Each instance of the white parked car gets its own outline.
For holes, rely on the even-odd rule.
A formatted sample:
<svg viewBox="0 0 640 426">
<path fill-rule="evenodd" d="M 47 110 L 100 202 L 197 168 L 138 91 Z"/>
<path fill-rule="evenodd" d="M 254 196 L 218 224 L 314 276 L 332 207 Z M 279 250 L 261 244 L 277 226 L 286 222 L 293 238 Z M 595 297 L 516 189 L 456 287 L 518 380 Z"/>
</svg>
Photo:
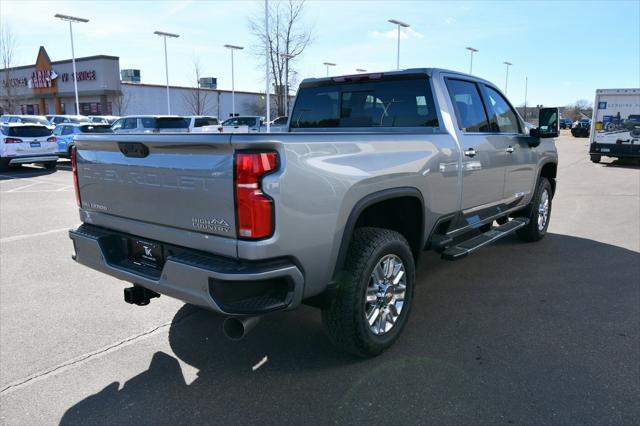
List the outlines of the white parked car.
<svg viewBox="0 0 640 426">
<path fill-rule="evenodd" d="M 90 122 L 90 119 L 88 117 L 80 115 L 47 115 L 46 118 L 52 124 L 56 125 L 60 123 L 73 123 Z"/>
<path fill-rule="evenodd" d="M 12 166 L 17 166 L 24 164 L 34 163 L 43 165 L 48 169 L 55 169 L 58 161 L 56 138 L 52 134 L 52 130 L 45 126 L 40 124 L 24 123 L 5 123 L 0 125 L 0 170 L 6 170 Z"/>
<path fill-rule="evenodd" d="M 207 131 L 216 131 L 219 124 L 219 119 L 215 116 L 188 116 L 184 118 L 189 119 L 189 132 L 204 132 L 203 128 L 207 126 L 215 126 L 215 129 L 210 129 Z"/>
<path fill-rule="evenodd" d="M 261 129 L 265 120 L 260 116 L 239 116 L 226 119 L 221 125 L 217 127 L 217 130 L 222 133 L 253 133 L 262 131 L 265 132 L 267 128 Z M 212 128 L 207 131 L 213 130 Z"/>
<path fill-rule="evenodd" d="M 52 129 L 56 126 L 49 122 L 44 116 L 32 115 L 2 115 L 0 118 L 0 123 L 26 123 L 41 124 L 51 129 Z"/>
</svg>

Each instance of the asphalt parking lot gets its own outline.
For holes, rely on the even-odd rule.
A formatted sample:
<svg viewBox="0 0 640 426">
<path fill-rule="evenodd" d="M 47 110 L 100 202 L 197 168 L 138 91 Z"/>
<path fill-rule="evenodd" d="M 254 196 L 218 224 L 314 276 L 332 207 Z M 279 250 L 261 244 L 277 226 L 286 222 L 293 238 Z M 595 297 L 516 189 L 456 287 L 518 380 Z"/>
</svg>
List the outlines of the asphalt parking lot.
<svg viewBox="0 0 640 426">
<path fill-rule="evenodd" d="M 420 264 L 414 309 L 407 328 L 395 346 L 378 358 L 362 361 L 335 350 L 322 332 L 319 312 L 309 307 L 268 317 L 241 342 L 229 342 L 222 335 L 220 318 L 163 296 L 144 308 L 122 302 L 124 283 L 75 264 L 66 230 L 79 224 L 68 161 L 53 172 L 30 166 L 0 175 L 0 420 L 6 425 L 157 423 L 280 424 L 364 424 L 638 424 L 640 407 L 640 165 L 607 159 L 596 165 L 589 162 L 585 139 L 576 139 L 564 133 L 557 141 L 560 157 L 558 185 L 548 237 L 539 243 L 525 244 L 511 237 L 458 262 L 443 262 L 435 253 L 426 253 Z M 255 372 L 251 368 L 267 355 L 268 361 Z"/>
</svg>

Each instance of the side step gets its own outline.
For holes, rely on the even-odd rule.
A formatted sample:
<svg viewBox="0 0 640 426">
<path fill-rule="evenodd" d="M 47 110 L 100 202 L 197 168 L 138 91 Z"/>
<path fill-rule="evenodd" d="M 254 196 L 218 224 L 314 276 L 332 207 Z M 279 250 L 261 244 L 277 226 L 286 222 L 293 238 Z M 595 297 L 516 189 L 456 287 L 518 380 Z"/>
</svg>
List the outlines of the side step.
<svg viewBox="0 0 640 426">
<path fill-rule="evenodd" d="M 486 245 L 494 242 L 506 236 L 527 225 L 530 219 L 525 218 L 515 218 L 506 223 L 465 241 L 462 241 L 446 249 L 442 254 L 442 258 L 446 260 L 458 260 L 478 249 Z"/>
</svg>

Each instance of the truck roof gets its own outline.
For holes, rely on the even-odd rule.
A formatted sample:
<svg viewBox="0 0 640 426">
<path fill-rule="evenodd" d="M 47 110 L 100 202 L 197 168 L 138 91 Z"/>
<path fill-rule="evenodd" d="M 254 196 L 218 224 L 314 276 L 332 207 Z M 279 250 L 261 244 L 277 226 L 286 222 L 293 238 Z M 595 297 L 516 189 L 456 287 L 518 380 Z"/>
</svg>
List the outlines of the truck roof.
<svg viewBox="0 0 640 426">
<path fill-rule="evenodd" d="M 439 68 L 408 68 L 410 69 L 383 71 L 379 72 L 371 72 L 316 78 L 307 78 L 302 81 L 300 85 L 301 87 L 321 84 L 325 82 L 339 81 L 341 79 L 353 78 L 355 77 L 376 75 L 395 76 L 425 75 L 429 77 L 433 77 L 439 75 L 440 73 L 455 74 L 464 77 L 472 78 L 472 79 L 483 82 L 492 86 L 495 86 L 495 84 L 476 76 L 470 74 L 457 71 Z"/>
</svg>

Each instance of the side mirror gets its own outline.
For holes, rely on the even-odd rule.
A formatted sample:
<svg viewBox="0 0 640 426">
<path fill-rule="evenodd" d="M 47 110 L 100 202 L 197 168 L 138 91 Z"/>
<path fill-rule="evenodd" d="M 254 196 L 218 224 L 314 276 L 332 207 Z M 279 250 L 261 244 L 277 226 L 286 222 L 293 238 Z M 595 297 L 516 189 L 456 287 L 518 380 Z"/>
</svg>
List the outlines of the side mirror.
<svg viewBox="0 0 640 426">
<path fill-rule="evenodd" d="M 535 132 L 530 132 L 530 136 L 535 136 L 531 133 L 537 133 L 536 137 L 543 138 L 551 138 L 558 137 L 559 133 L 559 112 L 558 108 L 542 108 L 539 112 L 539 124 Z"/>
</svg>

